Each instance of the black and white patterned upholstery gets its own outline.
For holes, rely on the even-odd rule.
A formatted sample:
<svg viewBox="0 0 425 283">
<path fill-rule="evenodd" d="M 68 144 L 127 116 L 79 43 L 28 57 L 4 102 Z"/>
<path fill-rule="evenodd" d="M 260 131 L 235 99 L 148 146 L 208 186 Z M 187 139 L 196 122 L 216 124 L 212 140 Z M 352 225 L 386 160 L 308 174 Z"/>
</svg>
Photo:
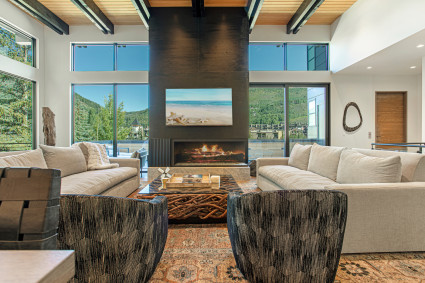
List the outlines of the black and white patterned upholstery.
<svg viewBox="0 0 425 283">
<path fill-rule="evenodd" d="M 282 190 L 270 192 L 257 192 L 245 194 L 235 193 L 230 193 L 228 197 L 228 205 L 227 224 L 233 252 L 238 268 L 249 282 L 333 282 L 337 271 L 344 235 L 347 212 L 347 197 L 345 193 L 336 191 L 312 190 Z"/>
<path fill-rule="evenodd" d="M 147 282 L 154 272 L 163 252 L 167 237 L 168 225 L 167 198 L 163 197 L 157 197 L 150 201 L 113 197 L 81 195 L 62 195 L 60 203 L 60 217 L 58 235 L 58 245 L 60 249 L 66 249 L 75 250 L 76 262 L 76 270 L 74 282 Z"/>
</svg>

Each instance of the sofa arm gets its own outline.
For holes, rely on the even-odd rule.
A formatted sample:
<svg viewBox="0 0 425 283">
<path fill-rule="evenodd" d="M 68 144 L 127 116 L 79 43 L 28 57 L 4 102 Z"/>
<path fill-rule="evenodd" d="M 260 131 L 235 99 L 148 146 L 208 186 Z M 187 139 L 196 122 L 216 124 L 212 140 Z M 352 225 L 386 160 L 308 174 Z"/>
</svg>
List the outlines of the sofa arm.
<svg viewBox="0 0 425 283">
<path fill-rule="evenodd" d="M 399 183 L 381 183 L 359 184 L 338 184 L 324 187 L 326 189 L 337 190 L 346 193 L 348 198 L 348 214 L 343 253 L 391 252 L 410 251 L 421 251 L 425 250 L 425 238 L 416 236 L 425 234 L 425 211 L 423 204 L 425 197 L 425 182 L 403 182 Z"/>
<path fill-rule="evenodd" d="M 140 160 L 136 158 L 109 158 L 110 162 L 111 163 L 115 163 L 119 164 L 120 167 L 132 167 L 138 169 L 138 172 L 140 172 Z"/>
<path fill-rule="evenodd" d="M 285 157 L 281 158 L 280 157 L 278 158 L 260 158 L 256 159 L 256 165 L 257 177 L 258 179 L 258 175 L 259 169 L 261 166 L 274 165 L 288 165 L 289 157 Z"/>
</svg>

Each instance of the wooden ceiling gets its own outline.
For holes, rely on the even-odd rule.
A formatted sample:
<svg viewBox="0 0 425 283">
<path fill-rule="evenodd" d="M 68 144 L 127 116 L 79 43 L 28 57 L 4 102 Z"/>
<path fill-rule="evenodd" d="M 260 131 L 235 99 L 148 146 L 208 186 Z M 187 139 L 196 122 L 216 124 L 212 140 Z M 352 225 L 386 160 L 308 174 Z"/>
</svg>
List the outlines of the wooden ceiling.
<svg viewBox="0 0 425 283">
<path fill-rule="evenodd" d="M 258 25 L 286 25 L 303 1 L 304 0 L 264 0 L 262 8 L 256 23 Z M 141 25 L 143 24 L 132 3 L 131 0 L 93 0 L 114 25 Z M 65 22 L 70 25 L 85 25 L 92 24 L 90 20 L 69 0 L 37 0 L 40 2 L 54 13 Z M 313 15 L 306 24 L 321 25 L 327 25 L 332 23 L 338 17 L 354 4 L 358 0 L 325 0 L 324 2 Z M 205 0 L 205 7 L 245 7 L 247 4 L 247 0 Z M 191 7 L 192 0 L 149 0 L 152 7 Z"/>
</svg>

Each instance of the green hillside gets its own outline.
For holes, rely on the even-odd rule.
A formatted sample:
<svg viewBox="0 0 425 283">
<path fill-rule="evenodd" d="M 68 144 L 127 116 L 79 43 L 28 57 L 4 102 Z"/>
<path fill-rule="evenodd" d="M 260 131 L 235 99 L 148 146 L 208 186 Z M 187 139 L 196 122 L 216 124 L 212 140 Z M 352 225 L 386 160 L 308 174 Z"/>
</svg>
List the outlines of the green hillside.
<svg viewBox="0 0 425 283">
<path fill-rule="evenodd" d="M 82 96 L 75 92 L 74 97 L 74 125 L 75 141 L 104 140 L 113 140 L 113 117 L 114 113 L 113 106 L 113 98 L 111 94 L 106 100 L 105 98 L 105 105 L 103 106 Z M 135 139 L 139 139 L 138 136 L 131 135 L 133 121 L 137 119 L 140 125 L 146 129 L 148 126 L 148 109 L 139 111 L 127 112 L 123 110 L 125 104 L 121 103 L 117 108 L 117 136 L 118 140 Z"/>
<path fill-rule="evenodd" d="M 249 96 L 250 112 L 250 124 L 266 124 L 270 125 L 283 123 L 285 118 L 284 109 L 284 90 L 281 88 L 251 88 Z M 289 121 L 290 125 L 307 125 L 308 121 L 307 96 L 307 88 L 291 88 L 289 98 Z"/>
</svg>

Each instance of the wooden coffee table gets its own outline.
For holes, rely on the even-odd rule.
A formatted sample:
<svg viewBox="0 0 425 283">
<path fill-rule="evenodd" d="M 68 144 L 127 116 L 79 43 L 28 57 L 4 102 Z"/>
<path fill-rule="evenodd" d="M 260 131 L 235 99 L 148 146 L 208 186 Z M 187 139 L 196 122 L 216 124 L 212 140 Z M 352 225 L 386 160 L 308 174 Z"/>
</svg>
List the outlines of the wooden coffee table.
<svg viewBox="0 0 425 283">
<path fill-rule="evenodd" d="M 203 188 L 196 188 L 160 189 L 162 185 L 160 177 L 157 178 L 139 192 L 135 197 L 139 199 L 152 199 L 158 196 L 166 196 L 168 200 L 168 209 L 169 219 L 171 223 L 197 223 L 220 222 L 225 222 L 227 215 L 227 196 L 229 192 L 238 191 L 242 191 L 231 175 L 221 175 L 219 189 Z"/>
</svg>

